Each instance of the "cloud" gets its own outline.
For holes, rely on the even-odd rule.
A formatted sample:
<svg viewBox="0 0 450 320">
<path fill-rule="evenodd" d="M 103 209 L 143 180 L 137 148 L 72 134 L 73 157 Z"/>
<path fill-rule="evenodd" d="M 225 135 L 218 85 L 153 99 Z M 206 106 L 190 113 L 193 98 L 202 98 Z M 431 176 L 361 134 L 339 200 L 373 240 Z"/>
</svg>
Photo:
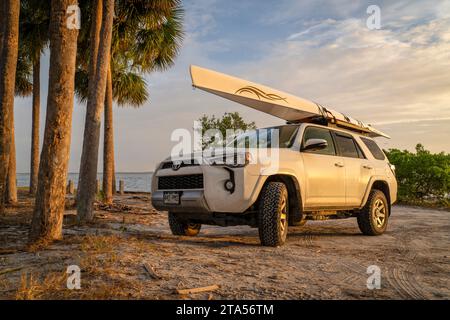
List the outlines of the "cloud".
<svg viewBox="0 0 450 320">
<path fill-rule="evenodd" d="M 319 102 L 369 122 L 396 120 L 406 117 L 413 119 L 419 119 L 424 116 L 437 115 L 444 117 L 450 116 L 450 78 L 447 73 L 450 68 L 450 44 L 448 40 L 450 27 L 450 19 L 433 20 L 400 33 L 389 30 L 370 30 L 365 27 L 364 23 L 356 19 L 348 19 L 339 21 L 327 19 L 316 25 L 309 27 L 306 31 L 294 34 L 285 41 L 277 44 L 264 60 L 244 66 L 239 66 L 240 74 L 278 88 Z"/>
<path fill-rule="evenodd" d="M 433 122 L 435 122 L 450 121 L 450 117 L 444 117 L 440 118 L 430 118 L 410 119 L 393 120 L 381 121 L 373 123 L 371 124 L 377 126 L 382 126 L 400 124 L 426 123 L 427 126 L 431 125 L 428 123 Z"/>
</svg>

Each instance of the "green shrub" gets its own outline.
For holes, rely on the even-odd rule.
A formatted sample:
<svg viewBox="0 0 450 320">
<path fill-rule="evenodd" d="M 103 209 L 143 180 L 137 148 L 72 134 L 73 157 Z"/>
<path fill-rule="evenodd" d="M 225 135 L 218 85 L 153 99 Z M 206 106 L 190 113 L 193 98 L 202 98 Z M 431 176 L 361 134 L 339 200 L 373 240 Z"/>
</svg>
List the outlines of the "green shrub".
<svg viewBox="0 0 450 320">
<path fill-rule="evenodd" d="M 442 152 L 437 154 L 433 154 L 428 151 L 421 144 L 417 144 L 415 154 L 406 150 L 391 149 L 385 152 L 391 164 L 396 165 L 396 174 L 399 186 L 398 195 L 400 201 L 410 201 L 415 202 L 419 201 L 432 200 L 448 207 L 449 202 L 450 182 L 450 154 Z"/>
</svg>

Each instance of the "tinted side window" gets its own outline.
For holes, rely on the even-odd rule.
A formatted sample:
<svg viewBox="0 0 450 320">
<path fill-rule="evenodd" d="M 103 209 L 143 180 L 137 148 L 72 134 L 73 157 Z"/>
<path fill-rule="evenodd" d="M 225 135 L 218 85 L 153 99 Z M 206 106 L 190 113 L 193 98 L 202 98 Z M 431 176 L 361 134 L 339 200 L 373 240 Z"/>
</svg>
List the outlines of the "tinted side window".
<svg viewBox="0 0 450 320">
<path fill-rule="evenodd" d="M 336 155 L 336 152 L 333 139 L 330 131 L 329 130 L 316 127 L 307 127 L 305 130 L 302 143 L 304 144 L 307 140 L 312 139 L 322 139 L 326 140 L 328 144 L 327 148 L 321 150 L 309 151 L 304 152 L 319 154 L 332 155 Z"/>
<path fill-rule="evenodd" d="M 375 141 L 371 140 L 372 139 L 362 138 L 361 136 L 361 139 L 367 147 L 374 157 L 375 159 L 380 160 L 385 160 L 385 156 L 383 152 L 378 146 Z"/>
<path fill-rule="evenodd" d="M 340 151 L 342 156 L 347 157 L 356 158 L 360 158 L 360 151 L 359 153 L 356 145 L 354 139 L 350 136 L 343 135 L 336 133 L 336 142 Z"/>
</svg>

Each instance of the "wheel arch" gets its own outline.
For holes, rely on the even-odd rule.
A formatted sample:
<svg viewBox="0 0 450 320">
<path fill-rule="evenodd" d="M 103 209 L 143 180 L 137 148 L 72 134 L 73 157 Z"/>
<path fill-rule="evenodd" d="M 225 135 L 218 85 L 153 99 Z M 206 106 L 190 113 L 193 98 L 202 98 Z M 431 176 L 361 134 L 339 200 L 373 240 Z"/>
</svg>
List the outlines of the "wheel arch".
<svg viewBox="0 0 450 320">
<path fill-rule="evenodd" d="M 362 205 L 363 208 L 367 203 L 370 192 L 374 189 L 380 190 L 385 196 L 387 200 L 389 209 L 389 216 L 391 213 L 391 200 L 389 183 L 386 180 L 382 179 L 373 179 L 366 190 Z"/>
<path fill-rule="evenodd" d="M 276 174 L 268 177 L 265 182 L 264 185 L 270 182 L 281 182 L 285 184 L 288 190 L 289 204 L 289 212 L 292 218 L 292 219 L 299 220 L 302 218 L 303 208 L 302 194 L 302 190 L 297 178 L 293 175 L 289 174 Z"/>
</svg>

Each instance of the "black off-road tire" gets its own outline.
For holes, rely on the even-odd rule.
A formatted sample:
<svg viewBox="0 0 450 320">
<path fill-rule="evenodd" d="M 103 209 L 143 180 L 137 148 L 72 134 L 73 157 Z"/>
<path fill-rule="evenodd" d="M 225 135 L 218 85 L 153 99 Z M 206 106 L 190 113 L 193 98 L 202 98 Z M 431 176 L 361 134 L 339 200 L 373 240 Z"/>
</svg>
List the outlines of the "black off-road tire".
<svg viewBox="0 0 450 320">
<path fill-rule="evenodd" d="M 195 236 L 199 233 L 201 228 L 201 224 L 198 224 L 190 223 L 187 221 L 183 221 L 178 218 L 177 214 L 170 212 L 168 214 L 168 220 L 171 231 L 173 235 L 184 236 Z"/>
<path fill-rule="evenodd" d="M 370 193 L 367 201 L 365 206 L 359 213 L 357 217 L 358 226 L 361 232 L 366 235 L 375 236 L 383 234 L 387 228 L 389 215 L 390 215 L 388 202 L 383 192 L 374 188 Z M 384 223 L 380 226 L 377 225 L 374 210 L 375 203 L 380 200 L 384 203 L 385 211 L 385 216 Z"/>
<path fill-rule="evenodd" d="M 262 245 L 275 247 L 283 245 L 286 240 L 288 225 L 289 211 L 288 191 L 284 183 L 278 182 L 269 182 L 264 186 L 261 194 L 259 206 L 258 221 L 259 236 Z M 283 199 L 285 200 L 286 208 L 285 226 L 283 231 L 281 224 L 281 215 Z"/>
</svg>

